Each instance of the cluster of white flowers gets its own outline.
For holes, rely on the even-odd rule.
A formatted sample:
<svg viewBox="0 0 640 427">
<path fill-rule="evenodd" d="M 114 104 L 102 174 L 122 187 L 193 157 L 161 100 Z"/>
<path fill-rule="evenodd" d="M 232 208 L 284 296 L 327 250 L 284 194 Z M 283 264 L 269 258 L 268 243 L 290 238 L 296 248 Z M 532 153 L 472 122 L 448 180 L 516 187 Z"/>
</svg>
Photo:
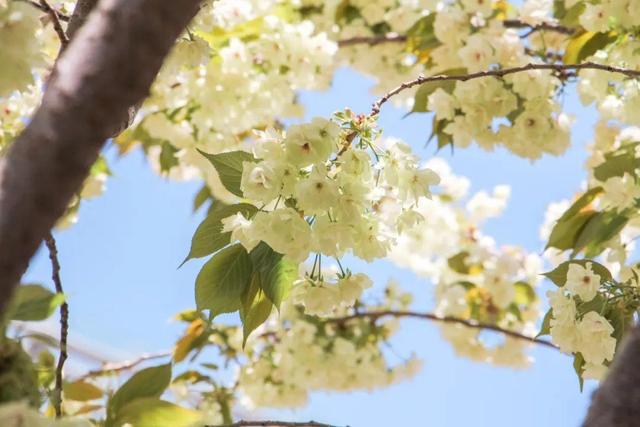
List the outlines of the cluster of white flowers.
<svg viewBox="0 0 640 427">
<path fill-rule="evenodd" d="M 579 313 L 576 306 L 576 296 L 582 304 L 591 301 L 597 296 L 601 283 L 601 277 L 593 272 L 591 263 L 587 263 L 583 266 L 576 263 L 570 263 L 567 273 L 566 283 L 560 290 L 547 292 L 552 310 L 553 316 L 550 322 L 550 331 L 553 342 L 557 344 L 563 352 L 580 353 L 586 363 L 582 374 L 582 378 L 601 379 L 606 372 L 607 368 L 606 362 L 612 362 L 616 347 L 616 340 L 612 335 L 614 328 L 608 320 L 596 311 L 589 311 L 585 313 Z"/>
<path fill-rule="evenodd" d="M 410 216 L 413 222 L 423 220 L 421 215 L 415 215 L 412 207 L 431 195 L 429 187 L 439 182 L 438 174 L 428 168 L 420 168 L 416 158 L 406 144 L 396 141 L 384 151 L 371 140 L 349 129 L 343 129 L 333 121 L 317 118 L 310 123 L 292 126 L 285 134 L 273 131 L 261 133 L 254 147 L 255 162 L 244 162 L 241 185 L 244 197 L 270 209 L 260 210 L 253 218 L 244 218 L 241 213 L 223 220 L 224 230 L 232 232 L 232 239 L 237 239 L 249 252 L 262 240 L 277 252 L 301 263 L 312 253 L 339 258 L 350 251 L 357 257 L 370 261 L 385 256 Z M 367 119 L 348 116 L 361 126 L 368 127 Z M 360 129 L 366 133 L 371 129 Z"/>
<path fill-rule="evenodd" d="M 640 87 L 637 79 L 630 79 L 623 76 L 612 76 L 607 73 L 595 70 L 582 70 L 579 74 L 578 91 L 581 100 L 584 105 L 595 103 L 600 114 L 602 120 L 614 120 L 629 125 L 640 125 L 639 109 L 640 105 Z M 594 53 L 588 60 L 636 70 L 640 69 L 640 61 L 635 53 L 640 47 L 640 41 L 633 39 L 624 43 L 611 43 Z"/>
<path fill-rule="evenodd" d="M 41 26 L 38 18 L 39 14 L 36 9 L 24 2 L 11 1 L 4 4 L 0 1 L 0 64 L 4 64 L 0 69 L 0 97 L 9 96 L 14 90 L 25 90 L 33 81 L 33 68 L 44 64 L 40 41 L 36 34 Z"/>
<path fill-rule="evenodd" d="M 333 58 L 338 47 L 323 33 L 316 33 L 311 21 L 291 22 L 281 15 L 277 2 L 265 1 L 221 1 L 213 6 L 203 8 L 191 26 L 190 34 L 179 40 L 154 85 L 151 96 L 145 103 L 141 125 L 154 140 L 153 146 L 164 141 L 174 147 L 176 164 L 170 172 L 172 177 L 188 179 L 204 175 L 211 187 L 217 188 L 216 175 L 207 175 L 205 163 L 195 149 L 215 153 L 237 148 L 252 131 L 273 125 L 282 118 L 299 117 L 303 111 L 296 98 L 296 90 L 325 89 L 330 82 L 334 66 Z M 161 150 L 147 150 L 153 158 L 159 158 Z"/>
<path fill-rule="evenodd" d="M 421 367 L 421 362 L 413 357 L 395 366 L 390 366 L 381 347 L 397 331 L 397 321 L 393 319 L 373 323 L 367 319 L 354 319 L 341 323 L 321 322 L 302 315 L 292 302 L 283 306 L 279 319 L 265 325 L 264 331 L 276 331 L 272 334 L 263 332 L 250 339 L 257 349 L 241 369 L 237 380 L 242 403 L 250 407 L 298 407 L 307 403 L 309 392 L 316 390 L 334 391 L 369 390 L 386 386 L 413 377 Z M 385 290 L 385 299 L 383 304 L 367 307 L 373 310 L 392 309 L 399 310 L 406 309 L 411 300 L 410 295 L 400 291 L 393 282 Z M 348 312 L 337 310 L 336 315 Z M 283 330 L 282 324 L 291 325 Z"/>
<path fill-rule="evenodd" d="M 442 192 L 419 205 L 418 212 L 425 216 L 424 222 L 407 230 L 398 240 L 391 253 L 390 258 L 399 265 L 407 267 L 436 283 L 436 314 L 443 316 L 450 316 L 494 324 L 503 328 L 533 335 L 539 315 L 538 304 L 534 291 L 541 268 L 541 261 L 536 255 L 528 254 L 520 248 L 509 246 L 497 248 L 494 240 L 480 232 L 479 227 L 484 220 L 500 215 L 506 204 L 509 193 L 508 187 L 497 186 L 492 196 L 485 192 L 476 193 L 463 205 L 459 202 L 467 195 L 468 181 L 452 174 L 447 164 L 439 159 L 433 159 L 426 164 L 438 172 L 442 179 Z M 529 346 L 518 339 L 507 338 L 498 345 L 492 345 L 491 340 L 485 340 L 479 331 L 459 325 L 442 325 L 443 337 L 452 343 L 457 353 L 473 359 L 502 365 L 523 366 L 530 360 L 524 351 Z"/>
</svg>

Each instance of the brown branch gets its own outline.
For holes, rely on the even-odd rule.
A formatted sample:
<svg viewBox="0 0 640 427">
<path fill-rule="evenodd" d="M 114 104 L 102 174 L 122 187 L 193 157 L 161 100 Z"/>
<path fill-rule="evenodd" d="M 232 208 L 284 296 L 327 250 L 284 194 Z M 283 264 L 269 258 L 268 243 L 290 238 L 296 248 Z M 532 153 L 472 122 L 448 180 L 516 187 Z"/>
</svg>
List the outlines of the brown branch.
<svg viewBox="0 0 640 427">
<path fill-rule="evenodd" d="M 68 333 L 68 324 L 69 310 L 67 302 L 65 300 L 60 307 L 60 338 L 59 343 L 60 351 L 56 369 L 54 395 L 52 400 L 57 418 L 62 416 L 62 408 L 63 369 L 65 361 L 68 357 L 67 343 Z M 45 239 L 45 243 L 48 249 L 52 268 L 52 279 L 54 283 L 57 294 L 63 294 L 62 283 L 60 277 L 60 267 L 56 242 L 52 234 L 50 232 Z"/>
<path fill-rule="evenodd" d="M 129 370 L 144 362 L 166 357 L 171 355 L 172 351 L 162 351 L 164 352 L 152 353 L 145 353 L 135 359 L 127 361 L 110 363 L 105 363 L 101 368 L 89 371 L 77 379 L 82 380 L 94 377 L 102 376 Z"/>
<path fill-rule="evenodd" d="M 15 0 L 17 1 L 21 1 L 30 5 L 44 12 L 49 12 L 48 8 L 50 8 L 51 7 L 44 6 L 40 3 L 39 3 L 34 0 Z M 58 10 L 54 9 L 58 19 L 64 22 L 68 22 L 70 18 L 69 16 L 65 14 Z"/>
<path fill-rule="evenodd" d="M 534 25 L 528 24 L 519 20 L 515 19 L 508 19 L 503 21 L 504 28 L 527 28 L 531 30 L 527 35 L 529 35 L 534 32 L 541 31 L 546 31 L 555 32 L 563 34 L 570 35 L 577 31 L 573 28 L 568 27 L 552 23 L 545 22 L 538 24 Z"/>
<path fill-rule="evenodd" d="M 135 105 L 148 95 L 149 88 L 174 42 L 198 9 L 200 0 L 101 0 L 58 61 L 40 106 L 24 131 L 15 141 L 0 162 L 0 304 L 0 312 L 4 311 L 29 261 L 46 235 L 66 209 L 70 200 L 81 187 L 106 140 L 119 128 L 131 105 Z"/>
<path fill-rule="evenodd" d="M 50 17 L 55 31 L 60 41 L 62 49 L 66 48 L 69 42 L 69 38 L 68 38 L 66 33 L 62 26 L 60 21 L 60 17 L 57 10 L 50 6 L 47 0 L 39 0 L 42 10 L 46 12 Z"/>
<path fill-rule="evenodd" d="M 343 47 L 356 45 L 361 44 L 366 44 L 370 46 L 386 43 L 391 43 L 406 42 L 408 37 L 405 35 L 401 35 L 393 33 L 380 36 L 359 36 L 341 40 L 337 41 L 339 47 Z"/>
<path fill-rule="evenodd" d="M 620 348 L 606 377 L 594 394 L 585 422 L 584 427 L 636 427 L 640 419 L 640 327 L 635 326 L 623 341 Z"/>
<path fill-rule="evenodd" d="M 633 78 L 640 78 L 640 71 L 622 68 L 590 62 L 575 64 L 534 64 L 532 63 L 517 67 L 483 71 L 462 75 L 448 75 L 420 76 L 413 80 L 403 83 L 386 94 L 374 103 L 370 113 L 371 118 L 379 113 L 382 105 L 394 96 L 407 89 L 423 84 L 431 82 L 448 81 L 466 81 L 479 78 L 490 77 L 500 77 L 521 72 L 533 70 L 550 70 L 558 72 L 563 72 L 569 70 L 576 70 L 591 69 L 620 74 Z"/>
<path fill-rule="evenodd" d="M 394 33 L 389 33 L 384 35 L 364 36 L 357 36 L 350 38 L 336 41 L 340 47 L 344 47 L 362 44 L 372 46 L 385 43 L 399 43 L 406 42 L 410 36 Z M 527 36 L 538 31 L 547 31 L 570 35 L 574 33 L 575 29 L 560 25 L 551 23 L 543 23 L 535 25 L 528 24 L 519 20 L 513 19 L 503 21 L 504 28 L 529 29 Z"/>
<path fill-rule="evenodd" d="M 326 424 L 313 421 L 305 422 L 297 422 L 275 421 L 252 421 L 242 420 L 237 422 L 216 427 L 336 427 L 329 424 Z M 213 427 L 215 426 L 207 426 L 209 427 Z"/>
<path fill-rule="evenodd" d="M 544 346 L 558 350 L 558 347 L 548 341 L 522 334 L 521 333 L 499 327 L 493 324 L 484 323 L 450 316 L 440 316 L 430 313 L 406 311 L 399 311 L 385 310 L 381 311 L 354 313 L 350 315 L 324 320 L 328 323 L 332 323 L 343 324 L 351 320 L 358 319 L 368 319 L 374 321 L 383 317 L 408 318 L 412 318 L 447 323 L 459 324 L 471 328 L 494 331 L 513 338 Z"/>
</svg>

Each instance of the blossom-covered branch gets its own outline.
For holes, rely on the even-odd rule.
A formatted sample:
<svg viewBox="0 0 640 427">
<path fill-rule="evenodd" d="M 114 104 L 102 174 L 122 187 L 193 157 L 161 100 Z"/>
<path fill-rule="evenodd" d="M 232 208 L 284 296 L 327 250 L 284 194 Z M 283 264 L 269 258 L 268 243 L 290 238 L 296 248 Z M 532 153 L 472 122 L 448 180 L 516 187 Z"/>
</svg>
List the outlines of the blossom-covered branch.
<svg viewBox="0 0 640 427">
<path fill-rule="evenodd" d="M 413 80 L 405 82 L 387 93 L 373 104 L 370 114 L 371 117 L 378 115 L 383 104 L 396 95 L 407 89 L 430 82 L 457 81 L 465 81 L 487 77 L 502 77 L 511 74 L 534 70 L 549 70 L 560 72 L 571 70 L 582 70 L 587 69 L 598 70 L 625 75 L 626 77 L 636 78 L 640 77 L 640 71 L 591 62 L 585 62 L 576 64 L 536 64 L 532 63 L 517 67 L 482 71 L 460 75 L 448 75 L 420 76 Z"/>
<path fill-rule="evenodd" d="M 406 42 L 409 37 L 408 35 L 389 33 L 384 35 L 364 36 L 357 36 L 340 40 L 337 42 L 340 47 L 344 47 L 363 44 L 371 46 L 386 43 L 399 43 Z M 515 28 L 519 29 L 526 28 L 530 30 L 526 36 L 538 31 L 549 31 L 569 35 L 573 34 L 576 30 L 565 26 L 548 23 L 543 23 L 535 25 L 528 24 L 519 20 L 513 19 L 503 21 L 504 28 Z"/>
<path fill-rule="evenodd" d="M 326 322 L 333 323 L 343 324 L 351 320 L 367 318 L 373 321 L 383 317 L 410 318 L 430 320 L 438 322 L 459 324 L 469 328 L 482 329 L 498 332 L 513 338 L 544 346 L 555 349 L 559 348 L 550 342 L 499 327 L 493 324 L 478 322 L 451 316 L 440 316 L 432 313 L 428 313 L 407 311 L 376 311 L 374 312 L 369 312 L 355 313 L 351 315 L 329 319 Z"/>
<path fill-rule="evenodd" d="M 60 352 L 56 368 L 53 404 L 57 418 L 62 415 L 62 398 L 63 376 L 63 370 L 65 362 L 68 356 L 67 349 L 68 325 L 69 310 L 67 302 L 65 300 L 60 306 L 60 338 L 59 342 Z M 50 233 L 45 239 L 45 243 L 48 249 L 52 268 L 52 279 L 55 285 L 56 293 L 63 294 L 62 283 L 60 277 L 60 267 L 56 242 L 52 234 Z"/>
</svg>

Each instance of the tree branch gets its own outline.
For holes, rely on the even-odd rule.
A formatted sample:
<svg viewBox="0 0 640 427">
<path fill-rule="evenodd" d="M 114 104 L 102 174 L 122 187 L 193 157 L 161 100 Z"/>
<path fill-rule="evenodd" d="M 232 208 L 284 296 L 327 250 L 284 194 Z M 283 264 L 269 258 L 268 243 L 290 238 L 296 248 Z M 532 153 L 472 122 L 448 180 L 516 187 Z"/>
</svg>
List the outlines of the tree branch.
<svg viewBox="0 0 640 427">
<path fill-rule="evenodd" d="M 574 33 L 576 29 L 552 23 L 545 22 L 535 25 L 528 24 L 519 20 L 515 19 L 508 19 L 503 21 L 504 28 L 527 28 L 531 30 L 531 31 L 527 33 L 527 36 L 534 32 L 541 31 L 545 31 L 556 32 L 561 34 L 570 35 Z"/>
<path fill-rule="evenodd" d="M 133 360 L 104 364 L 101 368 L 89 371 L 77 379 L 80 380 L 111 374 L 129 370 L 146 361 L 162 358 L 172 355 L 172 351 L 162 351 L 164 352 L 152 353 L 146 353 Z"/>
<path fill-rule="evenodd" d="M 583 427 L 634 427 L 638 425 L 640 417 L 640 328 L 636 325 L 625 338 L 606 377 L 594 394 L 585 422 Z"/>
<path fill-rule="evenodd" d="M 30 259 L 45 236 L 64 212 L 70 200 L 80 188 L 105 141 L 121 124 L 121 118 L 127 116 L 129 107 L 141 101 L 148 93 L 151 84 L 175 40 L 197 11 L 200 0 L 102 0 L 60 58 L 49 82 L 42 103 L 25 130 L 11 146 L 6 156 L 0 160 L 0 293 L 0 313 L 4 310 Z"/>
<path fill-rule="evenodd" d="M 369 115 L 372 117 L 378 115 L 381 108 L 389 99 L 405 90 L 425 83 L 443 81 L 466 81 L 479 78 L 490 77 L 503 77 L 510 74 L 533 70 L 550 70 L 560 72 L 571 70 L 576 70 L 591 69 L 620 74 L 633 78 L 640 78 L 640 71 L 611 66 L 590 62 L 575 64 L 534 64 L 532 63 L 517 67 L 483 71 L 462 75 L 450 75 L 420 76 L 413 80 L 403 83 L 386 94 L 374 103 L 371 111 Z"/>
<path fill-rule="evenodd" d="M 69 20 L 69 24 L 67 28 L 67 34 L 71 39 L 79 29 L 84 24 L 92 10 L 93 10 L 98 2 L 98 0 L 77 0 L 73 11 L 71 16 Z"/>
<path fill-rule="evenodd" d="M 389 33 L 384 35 L 364 36 L 358 36 L 337 41 L 339 47 L 344 47 L 362 44 L 366 44 L 372 46 L 385 43 L 402 43 L 407 41 L 410 36 L 393 33 Z M 538 31 L 545 31 L 556 32 L 562 34 L 570 35 L 574 33 L 575 29 L 560 25 L 551 23 L 543 23 L 535 25 L 528 24 L 516 19 L 512 19 L 502 21 L 505 28 L 509 28 L 522 29 L 526 28 L 530 30 L 526 36 Z"/>
<path fill-rule="evenodd" d="M 60 352 L 56 369 L 54 394 L 52 399 L 56 417 L 62 417 L 62 408 L 63 369 L 65 361 L 68 357 L 67 343 L 68 333 L 68 324 L 69 310 L 67 302 L 65 300 L 60 307 L 60 338 L 59 342 Z M 52 279 L 54 283 L 57 294 L 63 294 L 62 283 L 60 277 L 60 267 L 56 242 L 52 234 L 50 232 L 45 239 L 45 243 L 48 249 L 52 268 Z"/>
<path fill-rule="evenodd" d="M 331 425 L 317 422 L 313 421 L 305 422 L 296 422 L 274 421 L 252 421 L 242 420 L 235 423 L 215 427 L 336 427 Z M 213 427 L 215 426 L 207 426 L 209 427 Z"/>
<path fill-rule="evenodd" d="M 362 36 L 354 37 L 337 41 L 339 47 L 343 47 L 356 45 L 361 44 L 366 44 L 372 46 L 385 43 L 397 43 L 406 42 L 408 38 L 406 35 L 401 35 L 393 33 L 390 33 L 385 35 L 379 36 Z"/>
<path fill-rule="evenodd" d="M 39 0 L 40 2 L 41 9 L 45 11 L 50 17 L 52 21 L 52 24 L 61 44 L 61 48 L 65 49 L 69 42 L 69 39 L 62 26 L 60 21 L 60 17 L 57 10 L 51 7 L 46 0 Z"/>
<path fill-rule="evenodd" d="M 21 1 L 30 5 L 44 12 L 48 12 L 48 10 L 46 6 L 44 6 L 40 3 L 39 3 L 34 0 L 14 0 L 17 1 Z M 54 9 L 59 20 L 64 22 L 68 22 L 70 18 L 69 16 L 59 11 Z"/>
<path fill-rule="evenodd" d="M 510 330 L 504 329 L 493 324 L 484 323 L 450 316 L 439 316 L 431 313 L 427 313 L 407 311 L 398 311 L 387 310 L 381 311 L 355 313 L 350 315 L 324 320 L 328 323 L 332 323 L 343 324 L 351 320 L 358 319 L 369 319 L 373 321 L 383 317 L 408 318 L 412 318 L 447 323 L 459 324 L 471 328 L 489 330 L 500 333 L 513 338 L 559 350 L 555 345 L 548 341 L 526 335 Z"/>
</svg>

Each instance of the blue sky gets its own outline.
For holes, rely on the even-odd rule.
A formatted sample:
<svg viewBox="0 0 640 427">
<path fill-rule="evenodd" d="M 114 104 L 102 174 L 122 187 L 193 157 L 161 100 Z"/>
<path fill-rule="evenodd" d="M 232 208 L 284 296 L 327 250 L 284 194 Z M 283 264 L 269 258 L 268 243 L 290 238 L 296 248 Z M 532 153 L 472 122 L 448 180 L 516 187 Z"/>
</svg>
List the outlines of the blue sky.
<svg viewBox="0 0 640 427">
<path fill-rule="evenodd" d="M 118 359 L 171 348 L 183 326 L 169 321 L 177 311 L 194 307 L 193 286 L 201 262 L 193 261 L 177 269 L 188 250 L 190 239 L 203 214 L 192 214 L 192 200 L 200 184 L 171 182 L 153 173 L 139 151 L 119 160 L 108 150 L 114 174 L 103 197 L 83 203 L 79 223 L 69 230 L 57 233 L 63 281 L 70 306 L 71 338 L 96 343 L 107 358 Z M 581 394 L 569 357 L 545 348 L 532 349 L 536 361 L 529 369 L 520 371 L 483 365 L 456 357 L 448 344 L 440 338 L 437 327 L 429 323 L 406 320 L 393 345 L 400 357 L 416 353 L 424 362 L 424 369 L 414 379 L 383 390 L 345 394 L 315 392 L 308 407 L 295 411 L 263 412 L 264 416 L 303 420 L 313 419 L 338 425 L 377 427 L 390 426 L 578 426 L 584 414 L 594 385 L 589 383 Z M 469 177 L 474 191 L 508 183 L 512 186 L 512 194 L 508 208 L 502 217 L 490 221 L 484 229 L 500 243 L 517 244 L 537 253 L 543 248 L 537 234 L 547 203 L 572 196 L 586 175 L 583 166 L 586 155 L 584 146 L 590 139 L 594 113 L 579 106 L 574 95 L 567 95 L 564 109 L 577 115 L 572 148 L 561 158 L 546 157 L 534 163 L 512 156 L 503 150 L 487 153 L 475 148 L 440 153 L 451 165 L 455 173 Z M 368 92 L 372 82 L 348 70 L 340 70 L 331 90 L 324 93 L 303 93 L 300 98 L 307 109 L 307 117 L 330 115 L 333 111 L 348 106 L 355 111 L 367 112 L 374 97 Z M 430 115 L 418 114 L 403 119 L 404 112 L 387 105 L 380 116 L 385 135 L 399 137 L 412 144 L 423 159 L 434 155 L 435 148 L 423 146 L 430 133 Z M 392 277 L 417 295 L 415 309 L 430 309 L 431 284 L 382 260 L 370 265 L 359 263 L 351 266 L 355 271 L 366 270 L 381 287 Z M 24 281 L 50 284 L 50 268 L 46 253 L 41 250 L 32 261 Z"/>
</svg>

